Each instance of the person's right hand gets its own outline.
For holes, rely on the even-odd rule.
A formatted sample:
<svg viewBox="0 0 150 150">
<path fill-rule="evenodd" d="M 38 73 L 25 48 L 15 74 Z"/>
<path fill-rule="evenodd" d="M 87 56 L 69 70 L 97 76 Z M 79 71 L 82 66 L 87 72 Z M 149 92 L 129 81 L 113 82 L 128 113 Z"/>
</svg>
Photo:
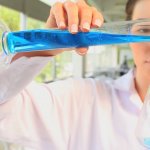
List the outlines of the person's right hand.
<svg viewBox="0 0 150 150">
<path fill-rule="evenodd" d="M 96 27 L 100 27 L 103 23 L 104 20 L 102 14 L 94 7 L 90 7 L 90 6 L 86 4 L 84 0 L 77 0 L 77 2 L 76 3 L 69 0 L 68 0 L 63 3 L 59 2 L 57 2 L 51 7 L 50 14 L 47 20 L 46 25 L 47 28 L 51 28 L 68 29 L 72 34 L 76 34 L 79 30 L 83 32 L 87 32 L 91 29 L 90 28 Z M 79 48 L 75 50 L 78 54 L 83 55 L 87 53 L 88 48 Z M 57 50 L 46 52 L 50 55 L 55 55 L 62 52 L 63 51 L 68 49 L 64 49 L 62 50 Z"/>
</svg>

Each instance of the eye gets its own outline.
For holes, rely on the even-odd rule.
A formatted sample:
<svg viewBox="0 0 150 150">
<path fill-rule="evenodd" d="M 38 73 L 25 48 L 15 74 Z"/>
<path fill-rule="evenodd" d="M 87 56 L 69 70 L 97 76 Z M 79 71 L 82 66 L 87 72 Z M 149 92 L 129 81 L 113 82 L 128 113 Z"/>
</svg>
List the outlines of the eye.
<svg viewBox="0 0 150 150">
<path fill-rule="evenodd" d="M 144 35 L 150 35 L 150 25 L 145 25 L 141 24 L 143 25 L 136 25 L 132 26 L 131 31 L 132 33 L 136 35 L 136 34 L 139 35 L 137 34 Z"/>
<path fill-rule="evenodd" d="M 143 28 L 145 29 L 138 29 L 137 32 L 141 33 L 146 34 L 150 33 L 150 29 L 149 29 Z"/>
</svg>

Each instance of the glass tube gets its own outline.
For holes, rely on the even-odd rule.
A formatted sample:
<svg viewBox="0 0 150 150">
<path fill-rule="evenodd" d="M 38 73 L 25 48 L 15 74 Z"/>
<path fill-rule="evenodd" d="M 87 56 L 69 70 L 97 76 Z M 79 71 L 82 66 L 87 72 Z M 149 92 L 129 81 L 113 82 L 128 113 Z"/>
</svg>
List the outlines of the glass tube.
<svg viewBox="0 0 150 150">
<path fill-rule="evenodd" d="M 102 27 L 97 29 L 91 29 L 90 32 L 79 32 L 76 34 L 72 34 L 67 31 L 68 30 L 48 29 L 39 29 L 22 31 L 14 32 L 6 32 L 4 33 L 2 39 L 4 53 L 5 52 L 8 56 L 10 53 L 15 54 L 13 53 L 26 52 L 36 51 L 51 50 L 65 48 L 73 48 L 86 47 L 99 45 L 120 44 L 138 42 L 150 42 L 150 20 L 149 18 L 147 19 L 142 19 L 130 21 L 124 21 L 109 23 L 104 23 Z"/>
<path fill-rule="evenodd" d="M 3 46 L 2 38 L 0 40 L 0 63 L 1 69 L 3 65 L 4 66 L 9 63 L 10 63 L 11 59 L 13 56 L 13 54 L 11 54 L 8 56 L 7 57 L 6 52 L 5 54 L 3 50 L 5 50 L 1 47 L 3 47 L 2 44 Z M 10 33 L 11 33 L 9 28 L 1 19 L 0 22 L 0 37 L 4 36 L 2 35 L 7 32 Z"/>
</svg>

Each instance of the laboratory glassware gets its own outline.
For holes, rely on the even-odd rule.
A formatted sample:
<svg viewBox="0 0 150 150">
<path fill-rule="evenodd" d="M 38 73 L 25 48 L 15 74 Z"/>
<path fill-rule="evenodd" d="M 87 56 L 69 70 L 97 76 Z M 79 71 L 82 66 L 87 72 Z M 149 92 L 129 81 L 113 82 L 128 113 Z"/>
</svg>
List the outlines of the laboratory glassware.
<svg viewBox="0 0 150 150">
<path fill-rule="evenodd" d="M 13 32 L 4 32 L 2 38 L 2 44 L 4 52 L 8 55 L 17 53 L 22 52 L 41 51 L 58 49 L 65 48 L 73 48 L 86 47 L 99 45 L 120 44 L 138 42 L 150 42 L 150 20 L 148 17 L 147 19 L 143 19 L 128 21 L 121 21 L 109 23 L 104 23 L 102 27 L 94 29 L 92 29 L 88 32 L 79 32 L 76 34 L 71 34 L 68 30 L 50 29 L 41 29 L 29 30 Z"/>
</svg>

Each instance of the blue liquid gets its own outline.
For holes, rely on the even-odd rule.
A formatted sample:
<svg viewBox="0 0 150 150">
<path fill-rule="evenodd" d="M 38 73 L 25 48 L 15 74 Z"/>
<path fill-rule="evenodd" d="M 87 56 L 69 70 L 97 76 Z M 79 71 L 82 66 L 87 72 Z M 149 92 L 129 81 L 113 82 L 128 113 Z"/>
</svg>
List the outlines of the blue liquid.
<svg viewBox="0 0 150 150">
<path fill-rule="evenodd" d="M 16 32 L 11 32 L 7 34 L 6 39 L 6 44 L 5 46 L 4 44 L 5 50 L 7 46 L 7 51 L 9 51 L 9 53 L 28 52 L 33 51 L 37 51 L 50 50 L 64 48 L 72 48 L 85 47 L 97 45 L 119 44 L 134 42 L 150 42 L 150 36 L 131 35 L 123 34 L 116 34 L 106 33 L 94 30 L 89 31 L 91 32 L 85 32 L 87 33 L 80 32 L 76 34 L 71 34 L 66 30 L 50 30 L 38 29 L 36 30 L 31 30 Z"/>
</svg>

